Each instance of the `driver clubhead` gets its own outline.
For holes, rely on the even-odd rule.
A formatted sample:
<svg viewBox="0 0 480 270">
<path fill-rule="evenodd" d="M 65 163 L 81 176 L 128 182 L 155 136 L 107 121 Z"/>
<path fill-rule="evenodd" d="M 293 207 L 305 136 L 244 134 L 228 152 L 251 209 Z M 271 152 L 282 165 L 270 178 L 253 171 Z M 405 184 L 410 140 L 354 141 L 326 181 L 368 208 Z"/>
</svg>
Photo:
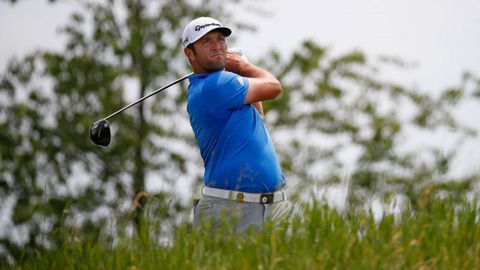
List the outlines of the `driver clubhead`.
<svg viewBox="0 0 480 270">
<path fill-rule="evenodd" d="M 103 119 L 101 119 L 92 124 L 90 128 L 90 138 L 92 142 L 98 145 L 104 146 L 108 146 L 110 142 L 111 134 L 110 130 L 110 126 L 107 120 Z"/>
</svg>

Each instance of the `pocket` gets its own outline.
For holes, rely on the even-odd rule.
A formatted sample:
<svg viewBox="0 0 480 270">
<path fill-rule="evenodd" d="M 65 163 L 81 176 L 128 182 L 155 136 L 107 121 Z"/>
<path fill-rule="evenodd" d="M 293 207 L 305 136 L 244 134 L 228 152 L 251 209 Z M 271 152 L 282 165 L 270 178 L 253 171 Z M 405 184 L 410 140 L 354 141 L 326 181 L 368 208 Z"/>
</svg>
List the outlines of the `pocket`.
<svg viewBox="0 0 480 270">
<path fill-rule="evenodd" d="M 200 201 L 201 200 L 197 198 L 193 198 L 192 200 L 193 208 L 193 214 L 195 215 L 197 207 Z"/>
<path fill-rule="evenodd" d="M 292 204 L 287 200 L 285 200 L 280 202 L 272 204 L 268 209 L 268 218 L 274 222 L 275 223 L 283 222 L 284 221 L 288 221 L 292 211 Z"/>
</svg>

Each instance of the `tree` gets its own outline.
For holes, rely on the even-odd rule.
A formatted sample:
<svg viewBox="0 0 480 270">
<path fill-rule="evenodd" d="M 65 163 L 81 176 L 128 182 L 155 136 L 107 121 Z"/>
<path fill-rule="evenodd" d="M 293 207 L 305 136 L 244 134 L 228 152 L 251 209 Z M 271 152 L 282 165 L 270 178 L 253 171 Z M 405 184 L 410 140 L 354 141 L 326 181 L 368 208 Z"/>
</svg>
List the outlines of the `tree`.
<svg viewBox="0 0 480 270">
<path fill-rule="evenodd" d="M 408 150 L 403 147 L 412 137 L 407 136 L 411 132 L 432 136 L 441 129 L 455 130 L 458 145 L 468 139 L 476 138 L 476 130 L 462 124 L 452 113 L 465 101 L 478 96 L 480 80 L 470 73 L 465 73 L 459 85 L 442 91 L 435 95 L 382 78 L 382 70 L 389 68 L 404 69 L 408 65 L 399 59 L 388 57 L 371 60 L 361 52 L 355 50 L 333 58 L 327 49 L 307 40 L 290 57 L 282 58 L 280 53 L 273 51 L 263 63 L 277 74 L 282 82 L 284 90 L 281 97 L 270 103 L 265 104 L 266 116 L 282 153 L 283 166 L 287 171 L 290 181 L 307 191 L 340 185 L 347 190 L 344 207 L 363 207 L 373 198 L 391 202 L 400 195 L 416 207 L 419 194 L 435 185 L 435 191 L 447 191 L 456 190 L 455 194 L 469 190 L 474 182 L 478 182 L 480 172 L 476 171 L 453 179 L 450 175 L 450 165 L 455 157 L 458 147 L 445 152 L 440 150 L 439 146 L 424 146 Z"/>
<path fill-rule="evenodd" d="M 147 89 L 154 89 L 187 73 L 187 62 L 183 59 L 179 37 L 183 27 L 191 18 L 206 15 L 221 17 L 227 24 L 234 23 L 228 7 L 242 5 L 237 1 L 225 5 L 222 1 L 205 0 L 195 4 L 184 1 L 155 2 L 126 0 L 86 3 L 84 11 L 73 14 L 63 32 L 67 37 L 67 44 L 61 53 L 38 51 L 10 64 L 0 80 L 0 185 L 0 202 L 5 212 L 12 212 L 12 221 L 0 236 L 0 252 L 7 252 L 12 260 L 41 248 L 55 248 L 71 238 L 98 238 L 104 221 L 113 219 L 113 223 L 126 216 L 126 226 L 141 225 L 138 212 L 128 213 L 132 198 L 144 188 L 146 179 L 153 175 L 167 187 L 177 181 L 189 181 L 197 185 L 201 182 L 201 162 L 185 112 L 185 85 L 175 87 L 116 117 L 112 123 L 113 143 L 107 148 L 100 148 L 89 142 L 87 133 L 91 122 L 124 106 L 128 101 L 144 95 Z M 480 97 L 480 80 L 471 74 L 466 74 L 458 86 L 440 92 L 436 97 L 381 78 L 382 68 L 403 68 L 403 62 L 392 58 L 372 60 L 356 50 L 333 58 L 328 50 L 312 41 L 306 41 L 289 57 L 274 51 L 259 64 L 279 76 L 284 90 L 280 98 L 264 104 L 267 124 L 271 131 L 290 183 L 297 183 L 298 192 L 337 185 L 348 186 L 347 207 L 361 207 L 374 196 L 387 200 L 398 195 L 408 198 L 413 206 L 421 205 L 420 194 L 436 194 L 440 191 L 466 191 L 478 178 L 478 172 L 473 172 L 457 182 L 448 181 L 451 162 L 455 156 L 455 149 L 449 152 L 426 148 L 406 151 L 402 148 L 410 129 L 430 135 L 442 127 L 457 130 L 458 141 L 475 136 L 475 132 L 458 121 L 451 112 L 465 100 Z M 163 216 L 176 220 L 185 206 L 173 199 L 170 192 L 164 191 L 151 196 L 149 215 L 155 216 L 157 207 Z M 235 29 L 250 28 L 237 23 Z M 106 233 L 115 237 L 115 229 Z M 70 234 L 64 236 L 65 226 Z"/>
<path fill-rule="evenodd" d="M 62 226 L 73 227 L 82 237 L 82 231 L 89 232 L 89 237 L 97 237 L 100 232 L 100 224 L 111 215 L 125 216 L 135 194 L 145 190 L 145 179 L 154 177 L 168 187 L 178 180 L 194 182 L 201 179 L 201 161 L 195 147 L 185 110 L 185 85 L 173 88 L 115 118 L 113 126 L 114 140 L 108 148 L 99 148 L 88 141 L 88 128 L 93 121 L 109 114 L 127 103 L 126 96 L 137 98 L 145 95 L 147 91 L 187 73 L 187 62 L 182 55 L 180 39 L 184 25 L 194 17 L 205 16 L 221 17 L 223 22 L 235 25 L 224 2 L 207 0 L 194 4 L 187 1 L 83 1 L 83 11 L 72 14 L 70 21 L 63 29 L 67 42 L 62 52 L 37 51 L 21 60 L 12 60 L 1 78 L 0 93 L 3 101 L 0 106 L 0 126 L 3 130 L 0 157 L 0 193 L 2 200 L 12 212 L 12 219 L 5 233 L 0 236 L 0 250 L 7 250 L 11 258 L 19 258 L 24 251 L 28 254 L 38 247 L 54 247 L 60 245 L 63 237 L 59 232 Z M 154 195 L 161 203 L 170 205 L 168 213 L 172 218 L 185 206 L 178 199 L 173 202 L 167 191 Z M 235 1 L 228 5 L 241 7 L 241 2 Z M 132 219 L 139 226 L 139 214 Z M 14 237 L 21 232 L 22 237 Z"/>
</svg>

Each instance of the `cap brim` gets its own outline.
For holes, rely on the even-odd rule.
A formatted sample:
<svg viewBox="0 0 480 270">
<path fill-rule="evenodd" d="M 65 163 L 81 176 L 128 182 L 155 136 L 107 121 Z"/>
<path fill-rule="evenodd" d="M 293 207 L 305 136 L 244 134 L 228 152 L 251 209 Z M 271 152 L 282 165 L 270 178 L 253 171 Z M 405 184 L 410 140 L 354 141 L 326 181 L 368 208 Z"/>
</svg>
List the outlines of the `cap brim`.
<svg viewBox="0 0 480 270">
<path fill-rule="evenodd" d="M 226 27 L 222 27 L 224 26 L 220 27 L 217 28 L 211 30 L 213 31 L 214 30 L 218 30 L 222 32 L 226 37 L 230 36 L 232 32 L 230 28 Z M 211 32 L 210 30 L 209 32 Z"/>
<path fill-rule="evenodd" d="M 230 28 L 222 26 L 211 29 L 210 31 L 206 32 L 202 35 L 198 36 L 195 40 L 192 41 L 188 44 L 192 44 L 197 41 L 202 37 L 208 33 L 214 31 L 219 31 L 223 33 L 225 37 L 227 37 L 231 35 L 232 31 Z"/>
</svg>

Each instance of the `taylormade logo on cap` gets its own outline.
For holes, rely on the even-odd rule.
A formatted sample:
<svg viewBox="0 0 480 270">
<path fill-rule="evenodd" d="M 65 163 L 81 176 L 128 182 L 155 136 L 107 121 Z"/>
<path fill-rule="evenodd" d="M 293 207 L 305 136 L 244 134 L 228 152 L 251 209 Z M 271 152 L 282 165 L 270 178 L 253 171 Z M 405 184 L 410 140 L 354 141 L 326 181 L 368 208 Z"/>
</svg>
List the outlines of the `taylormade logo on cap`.
<svg viewBox="0 0 480 270">
<path fill-rule="evenodd" d="M 218 23 L 207 23 L 209 24 L 200 25 L 196 25 L 194 29 L 196 30 L 194 31 L 200 31 L 205 28 L 207 27 L 216 26 L 221 27 L 222 25 Z"/>
<path fill-rule="evenodd" d="M 232 32 L 229 28 L 224 26 L 218 21 L 212 18 L 208 17 L 201 17 L 191 21 L 185 28 L 182 37 L 182 43 L 184 48 L 193 43 L 209 32 L 213 30 L 218 30 L 222 31 L 225 36 L 229 36 Z"/>
</svg>

